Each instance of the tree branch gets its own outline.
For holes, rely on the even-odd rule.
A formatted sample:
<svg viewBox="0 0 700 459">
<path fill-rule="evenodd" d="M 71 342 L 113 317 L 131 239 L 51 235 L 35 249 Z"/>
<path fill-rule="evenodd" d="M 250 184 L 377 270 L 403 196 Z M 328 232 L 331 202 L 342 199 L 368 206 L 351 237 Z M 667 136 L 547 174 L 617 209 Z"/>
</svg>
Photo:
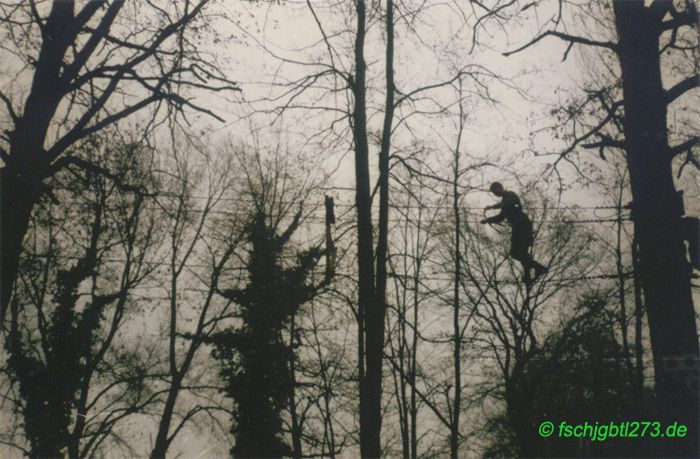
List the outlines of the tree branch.
<svg viewBox="0 0 700 459">
<path fill-rule="evenodd" d="M 700 171 L 700 162 L 693 156 L 692 149 L 692 145 L 686 149 L 687 153 L 686 158 L 683 163 L 680 167 L 678 172 L 677 177 L 680 178 L 684 169 L 688 164 L 692 164 L 694 166 Z M 697 144 L 697 137 L 693 140 L 695 140 L 695 144 Z"/>
<path fill-rule="evenodd" d="M 686 92 L 700 85 L 700 75 L 696 74 L 691 76 L 686 79 L 681 81 L 666 91 L 666 103 L 670 104 Z"/>
<path fill-rule="evenodd" d="M 112 24 L 124 4 L 124 0 L 120 0 L 112 3 L 103 17 L 95 30 L 91 33 L 90 37 L 80 51 L 76 54 L 72 63 L 66 67 L 62 80 L 67 84 L 76 76 L 79 71 L 86 63 L 102 39 L 107 35 Z M 77 20 L 75 35 L 79 32 L 85 22 L 87 22 L 97 8 L 94 4 L 100 5 L 100 2 L 91 2 L 81 11 L 80 16 Z"/>
<path fill-rule="evenodd" d="M 694 136 L 684 142 L 675 146 L 672 146 L 669 151 L 671 158 L 673 158 L 682 153 L 690 150 L 694 146 L 698 145 L 700 141 L 700 137 Z"/>
<path fill-rule="evenodd" d="M 49 150 L 48 157 L 54 158 L 62 152 L 75 141 L 91 133 L 99 130 L 137 111 L 155 101 L 165 98 L 171 101 L 178 102 L 182 105 L 185 99 L 176 100 L 176 98 L 159 92 L 147 98 L 108 117 L 91 127 L 86 129 L 89 123 L 105 105 L 124 77 L 140 64 L 156 54 L 164 41 L 187 25 L 201 10 L 209 0 L 200 0 L 190 12 L 185 14 L 176 21 L 169 24 L 161 29 L 143 53 L 137 55 L 118 67 L 116 74 L 112 76 L 110 82 L 96 101 L 91 105 L 89 110 L 85 113 L 72 129 Z M 164 75 L 156 87 L 158 88 L 167 83 L 173 72 L 171 70 L 170 75 Z M 186 103 L 192 107 L 192 103 Z"/>
<path fill-rule="evenodd" d="M 30 0 L 29 3 L 31 12 L 33 19 L 39 28 L 42 37 L 44 37 L 45 30 L 45 26 L 38 11 L 36 4 L 36 0 Z"/>
<path fill-rule="evenodd" d="M 11 101 L 0 89 L 0 98 L 5 104 L 8 110 L 8 112 L 14 123 L 16 123 L 18 119 L 18 117 L 12 106 Z"/>
<path fill-rule="evenodd" d="M 153 196 L 153 194 L 149 194 L 148 191 L 140 187 L 128 184 L 123 182 L 123 178 L 113 173 L 107 169 L 94 164 L 80 158 L 73 156 L 67 155 L 58 159 L 52 166 L 49 175 L 53 175 L 60 170 L 70 165 L 75 165 L 85 170 L 105 177 L 113 181 L 117 187 L 125 191 L 133 192 L 140 195 L 147 196 Z"/>
<path fill-rule="evenodd" d="M 60 155 L 64 150 L 77 141 L 114 123 L 124 118 L 156 101 L 164 98 L 162 94 L 154 95 L 107 117 L 89 128 L 84 128 L 84 126 L 93 116 L 87 114 L 83 118 L 84 122 L 77 125 L 64 136 L 55 143 L 47 153 L 48 157 L 53 159 Z M 98 109 L 96 104 L 90 111 L 96 113 Z"/>
<path fill-rule="evenodd" d="M 569 42 L 606 48 L 611 50 L 616 51 L 617 45 L 611 42 L 604 42 L 590 39 L 583 37 L 576 36 L 556 31 L 546 31 L 526 44 L 514 50 L 502 53 L 506 57 L 524 50 L 535 44 L 547 36 L 554 36 Z"/>
<path fill-rule="evenodd" d="M 584 148 L 590 149 L 597 148 L 603 148 L 607 147 L 614 148 L 625 148 L 625 144 L 624 141 L 614 139 L 606 134 L 598 133 L 594 133 L 601 139 L 600 141 L 581 145 Z"/>
<path fill-rule="evenodd" d="M 76 16 L 75 20 L 73 33 L 76 34 L 80 32 L 80 31 L 94 15 L 100 7 L 107 3 L 103 1 L 91 1 L 93 2 L 88 2 Z M 123 4 L 123 0 L 114 3 Z"/>
<path fill-rule="evenodd" d="M 672 19 L 661 22 L 661 31 L 674 30 L 683 26 L 691 26 L 698 23 L 699 18 L 697 9 L 694 7 L 692 2 L 688 2 L 688 8 L 682 12 L 678 12 L 671 6 L 668 12 L 672 14 Z M 666 3 L 671 4 L 671 2 L 663 2 Z"/>
</svg>

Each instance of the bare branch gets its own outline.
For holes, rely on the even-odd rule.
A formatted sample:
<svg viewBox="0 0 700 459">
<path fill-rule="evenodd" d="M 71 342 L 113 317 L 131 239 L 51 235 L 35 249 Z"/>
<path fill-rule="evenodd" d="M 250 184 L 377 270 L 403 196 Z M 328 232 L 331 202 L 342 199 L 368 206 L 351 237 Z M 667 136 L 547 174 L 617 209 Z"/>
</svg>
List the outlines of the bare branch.
<svg viewBox="0 0 700 459">
<path fill-rule="evenodd" d="M 689 164 L 691 164 L 699 170 L 700 170 L 700 162 L 692 155 L 692 151 L 689 149 L 685 160 L 681 166 L 680 167 L 678 172 L 677 177 L 680 178 L 685 167 Z"/>
<path fill-rule="evenodd" d="M 678 83 L 666 91 L 666 103 L 670 104 L 686 92 L 700 85 L 700 75 L 695 74 Z"/>
<path fill-rule="evenodd" d="M 601 140 L 597 142 L 589 143 L 580 145 L 584 148 L 588 149 L 609 147 L 612 148 L 625 148 L 625 144 L 624 141 L 614 139 L 606 134 L 600 133 L 595 133 Z"/>
<path fill-rule="evenodd" d="M 69 155 L 67 155 L 58 159 L 52 166 L 50 174 L 53 174 L 70 165 L 74 165 L 86 170 L 105 177 L 111 180 L 122 190 L 136 193 L 145 196 L 149 195 L 148 191 L 138 186 L 131 185 L 123 182 L 123 178 L 102 167 L 77 157 Z"/>
<path fill-rule="evenodd" d="M 680 154 L 690 150 L 694 146 L 699 145 L 700 137 L 694 136 L 684 142 L 670 148 L 669 151 L 671 158 L 673 158 Z"/>
<path fill-rule="evenodd" d="M 664 31 L 677 29 L 683 26 L 690 26 L 697 25 L 699 19 L 697 10 L 694 6 L 692 2 L 688 2 L 688 7 L 684 12 L 679 12 L 672 7 L 672 2 L 668 1 L 669 2 L 662 2 L 670 5 L 669 12 L 673 16 L 670 20 L 661 22 L 661 30 Z"/>
<path fill-rule="evenodd" d="M 8 112 L 13 121 L 13 122 L 17 123 L 18 117 L 15 111 L 14 110 L 10 99 L 0 90 L 0 98 L 5 104 L 8 110 Z"/>
<path fill-rule="evenodd" d="M 554 36 L 571 43 L 581 44 L 606 48 L 616 52 L 617 45 L 615 43 L 599 41 L 555 31 L 546 31 L 526 44 L 514 50 L 502 54 L 506 57 L 524 50 L 535 44 L 547 36 Z"/>
<path fill-rule="evenodd" d="M 67 83 L 73 79 L 85 64 L 105 35 L 107 35 L 112 24 L 124 4 L 124 0 L 120 0 L 112 3 L 103 17 L 98 26 L 93 32 L 81 50 L 75 55 L 73 63 L 67 66 L 62 77 L 63 81 Z M 77 34 L 84 24 L 95 12 L 101 2 L 91 2 L 81 12 L 82 15 L 75 26 L 74 34 Z"/>
<path fill-rule="evenodd" d="M 53 147 L 47 152 L 50 159 L 56 158 L 67 148 L 79 140 L 112 124 L 138 111 L 154 102 L 164 98 L 163 94 L 157 94 L 142 100 L 135 104 L 105 118 L 101 121 L 88 128 L 85 127 L 89 121 L 99 110 L 102 105 L 96 103 L 73 129 L 55 143 Z M 108 99 L 104 97 L 104 102 Z"/>
</svg>

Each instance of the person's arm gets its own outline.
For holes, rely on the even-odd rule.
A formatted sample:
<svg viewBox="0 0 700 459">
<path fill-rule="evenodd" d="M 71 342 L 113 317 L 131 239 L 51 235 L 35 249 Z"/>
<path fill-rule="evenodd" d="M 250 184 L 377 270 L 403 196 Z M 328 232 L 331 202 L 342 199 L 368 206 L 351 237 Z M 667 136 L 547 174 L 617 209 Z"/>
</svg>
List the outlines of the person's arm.
<svg viewBox="0 0 700 459">
<path fill-rule="evenodd" d="M 495 209 L 500 208 L 501 212 L 497 215 L 482 220 L 481 223 L 499 223 L 506 219 L 506 214 L 510 212 L 513 207 L 519 206 L 519 199 L 514 193 L 508 192 L 503 195 L 501 202 L 487 207 L 484 209 Z"/>
<path fill-rule="evenodd" d="M 503 221 L 506 217 L 506 216 L 502 210 L 499 214 L 482 220 L 481 221 L 482 224 L 491 223 L 499 223 Z"/>
<path fill-rule="evenodd" d="M 487 218 L 482 219 L 480 223 L 484 224 L 489 223 L 499 223 L 506 218 L 505 212 L 503 206 L 504 197 L 502 201 L 499 203 L 492 205 L 486 207 L 485 210 L 501 208 L 501 212 L 494 216 Z"/>
</svg>

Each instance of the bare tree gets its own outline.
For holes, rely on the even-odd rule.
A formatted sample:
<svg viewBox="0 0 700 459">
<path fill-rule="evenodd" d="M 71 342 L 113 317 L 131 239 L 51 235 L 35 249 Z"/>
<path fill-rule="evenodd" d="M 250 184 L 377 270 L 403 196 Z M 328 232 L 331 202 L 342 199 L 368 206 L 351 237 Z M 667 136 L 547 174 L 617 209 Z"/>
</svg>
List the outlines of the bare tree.
<svg viewBox="0 0 700 459">
<path fill-rule="evenodd" d="M 337 312 L 339 303 L 335 299 L 321 298 L 314 301 L 302 312 L 305 331 L 299 333 L 304 352 L 300 353 L 297 365 L 297 404 L 299 412 L 299 420 L 306 456 L 335 457 L 342 454 L 357 433 L 349 421 L 356 404 L 356 382 L 352 376 L 355 370 L 350 357 L 352 350 L 352 329 L 341 325 L 349 322 L 355 318 L 342 319 Z"/>
<path fill-rule="evenodd" d="M 405 130 L 411 138 L 418 134 L 409 127 L 414 115 L 429 116 L 444 113 L 453 100 L 449 86 L 461 78 L 472 81 L 476 91 L 488 91 L 485 81 L 495 76 L 478 64 L 463 65 L 461 60 L 448 68 L 447 76 L 415 82 L 410 72 L 395 74 L 394 28 L 399 26 L 418 43 L 424 44 L 415 26 L 421 23 L 421 14 L 428 9 L 421 4 L 391 1 L 372 4 L 359 0 L 350 4 L 338 2 L 323 6 L 306 1 L 307 9 L 318 29 L 319 39 L 292 56 L 258 43 L 283 66 L 295 67 L 300 73 L 291 78 L 275 78 L 273 84 L 281 89 L 272 95 L 254 101 L 257 105 L 256 114 L 274 114 L 276 120 L 296 109 L 324 120 L 319 128 L 307 137 L 306 143 L 317 142 L 324 151 L 343 152 L 350 150 L 354 153 L 355 205 L 357 212 L 358 341 L 360 399 L 361 455 L 374 458 L 381 454 L 381 401 L 387 289 L 388 230 L 390 218 L 390 193 L 391 171 L 393 167 L 415 168 L 416 164 L 399 154 L 393 141 L 399 130 Z M 377 49 L 366 45 L 379 36 L 382 44 L 377 59 L 379 72 L 371 71 Z M 376 164 L 372 154 L 376 147 Z"/>
<path fill-rule="evenodd" d="M 390 360 L 402 443 L 403 458 L 418 458 L 419 434 L 423 429 L 419 414 L 421 402 L 418 395 L 417 374 L 420 370 L 418 354 L 422 339 L 420 335 L 421 319 L 425 315 L 423 311 L 435 293 L 434 288 L 426 278 L 431 266 L 431 255 L 437 250 L 433 238 L 438 221 L 440 209 L 430 198 L 431 193 L 419 183 L 415 183 L 404 169 L 403 174 L 399 175 L 400 170 L 394 172 L 395 190 L 391 206 L 400 221 L 392 229 L 391 250 L 389 260 L 389 277 L 393 280 L 390 310 L 395 313 L 389 315 L 387 329 L 389 344 L 388 359 Z"/>
<path fill-rule="evenodd" d="M 149 357 L 129 346 L 120 338 L 139 309 L 135 298 L 155 268 L 148 260 L 156 247 L 161 228 L 144 195 L 157 185 L 151 172 L 153 153 L 137 145 L 115 142 L 115 136 L 99 136 L 84 141 L 74 157 L 82 159 L 89 156 L 96 166 L 116 170 L 136 188 L 123 190 L 111 180 L 80 168 L 68 168 L 50 179 L 54 202 L 42 200 L 30 222 L 29 231 L 20 265 L 20 283 L 11 305 L 7 344 L 7 371 L 18 389 L 17 412 L 21 414 L 24 433 L 30 448 L 26 453 L 32 457 L 90 457 L 109 447 L 128 447 L 129 443 L 117 431 L 131 415 L 144 412 L 156 400 L 147 387 L 152 376 L 147 369 Z"/>
<path fill-rule="evenodd" d="M 558 156 L 564 158 L 579 145 L 599 149 L 620 149 L 624 151 L 630 176 L 636 241 L 638 245 L 638 273 L 646 302 L 654 362 L 656 390 L 661 418 L 666 422 L 678 421 L 688 425 L 689 433 L 683 441 L 661 441 L 665 454 L 685 456 L 697 454 L 699 446 L 697 371 L 699 354 L 695 316 L 690 284 L 691 267 L 683 241 L 697 239 L 697 220 L 682 217 L 685 211 L 682 196 L 675 188 L 673 173 L 674 159 L 685 155 L 681 169 L 687 164 L 697 165 L 698 136 L 687 133 L 674 145 L 668 122 L 669 110 L 682 99 L 692 98 L 692 92 L 698 85 L 696 62 L 698 11 L 693 2 L 614 0 L 601 6 L 612 12 L 617 36 L 613 39 L 590 38 L 562 31 L 566 22 L 560 8 L 550 27 L 514 52 L 520 51 L 550 36 L 565 40 L 570 46 L 583 45 L 607 53 L 615 60 L 620 80 L 610 88 L 599 88 L 588 93 L 588 100 L 599 105 L 602 115 L 591 128 L 576 134 L 570 147 Z M 680 71 L 681 79 L 668 82 L 662 71 L 663 65 L 671 65 Z M 571 112 L 572 117 L 580 118 L 576 112 Z"/>
<path fill-rule="evenodd" d="M 207 0 L 171 2 L 84 1 L 62 0 L 42 1 L 33 0 L 25 2 L 0 2 L 0 25 L 2 32 L 4 61 L 20 70 L 10 93 L 0 88 L 0 99 L 10 124 L 0 138 L 0 158 L 4 164 L 0 172 L 2 223 L 2 282 L 0 288 L 0 318 L 4 317 L 17 275 L 18 260 L 32 210 L 47 188 L 43 181 L 68 165 L 79 166 L 111 177 L 110 171 L 91 166 L 89 158 L 78 159 L 69 152 L 76 142 L 145 110 L 151 110 L 142 123 L 144 136 L 162 122 L 162 117 L 190 110 L 213 115 L 210 110 L 193 102 L 187 95 L 190 90 L 199 89 L 225 91 L 238 89 L 208 59 L 194 39 L 193 31 L 208 29 Z M 22 89 L 22 78 L 32 82 Z M 13 95 L 24 94 L 23 101 Z"/>
<path fill-rule="evenodd" d="M 235 163 L 229 155 L 223 155 L 218 159 L 212 157 L 205 147 L 189 143 L 185 147 L 198 152 L 198 164 L 193 164 L 190 155 L 177 148 L 172 151 L 173 161 L 169 180 L 160 199 L 160 206 L 169 225 L 163 262 L 165 266 L 160 288 L 166 295 L 159 301 L 168 313 L 155 318 L 165 325 L 154 338 L 167 344 L 160 346 L 165 359 L 159 390 L 161 403 L 156 414 L 158 425 L 150 456 L 155 459 L 164 457 L 177 435 L 190 425 L 197 425 L 202 416 L 208 416 L 219 429 L 221 423 L 214 417 L 220 412 L 231 414 L 223 402 L 210 403 L 206 397 L 213 389 L 215 393 L 223 389 L 212 375 L 210 364 L 201 369 L 201 363 L 196 357 L 209 336 L 220 330 L 221 324 L 236 317 L 232 302 L 222 302 L 216 293 L 222 276 L 239 276 L 235 270 L 228 269 L 228 262 L 234 255 L 244 237 L 236 207 L 231 206 L 230 202 L 236 202 L 231 171 Z M 228 208 L 223 214 L 221 208 L 225 204 Z"/>
<path fill-rule="evenodd" d="M 540 357 L 544 340 L 548 331 L 545 324 L 552 323 L 556 315 L 556 303 L 568 292 L 575 292 L 583 286 L 586 278 L 601 268 L 594 255 L 589 253 L 591 236 L 580 233 L 555 212 L 543 212 L 540 217 L 547 220 L 547 229 L 542 225 L 537 237 L 537 249 L 547 254 L 548 274 L 530 289 L 518 280 L 517 271 L 512 262 L 504 257 L 503 249 L 493 244 L 504 245 L 502 240 L 491 241 L 483 233 L 470 229 L 465 235 L 463 274 L 463 292 L 472 309 L 473 323 L 466 339 L 477 351 L 477 362 L 486 374 L 496 375 L 497 387 L 488 385 L 480 395 L 478 391 L 473 395 L 484 397 L 481 402 L 493 396 L 504 403 L 506 421 L 515 441 L 515 454 L 521 457 L 539 456 L 543 454 L 536 432 L 536 424 L 542 421 L 543 412 L 532 411 L 530 401 L 534 388 L 524 383 L 530 376 L 529 370 L 531 363 Z"/>
<path fill-rule="evenodd" d="M 644 403 L 644 375 L 645 361 L 644 324 L 644 309 L 642 293 L 640 287 L 639 278 L 636 274 L 637 262 L 636 244 L 632 224 L 629 220 L 630 207 L 628 203 L 629 197 L 629 180 L 626 165 L 615 160 L 610 168 L 611 183 L 602 185 L 607 195 L 608 212 L 614 212 L 614 241 L 608 241 L 602 236 L 597 239 L 615 258 L 615 270 L 618 278 L 617 292 L 620 310 L 617 317 L 619 322 L 622 341 L 622 348 L 625 355 L 630 381 L 634 388 L 639 414 L 642 415 L 647 409 Z M 632 302 L 631 313 L 629 306 Z"/>
<path fill-rule="evenodd" d="M 355 178 L 358 233 L 357 246 L 359 279 L 358 306 L 360 333 L 359 354 L 360 412 L 360 444 L 362 457 L 379 457 L 381 453 L 381 424 L 382 366 L 384 343 L 386 301 L 389 183 L 389 153 L 393 122 L 394 97 L 393 54 L 393 2 L 388 0 L 386 15 L 386 103 L 379 158 L 379 215 L 378 242 L 375 254 L 372 230 L 372 212 L 366 96 L 366 66 L 364 54 L 366 27 L 366 8 L 364 0 L 357 0 L 356 5 L 357 28 L 355 38 L 355 73 L 350 85 L 354 97 L 353 122 L 353 133 L 355 153 Z"/>
<path fill-rule="evenodd" d="M 238 305 L 241 326 L 223 330 L 206 338 L 207 342 L 214 344 L 226 384 L 224 392 L 236 402 L 232 429 L 236 442 L 230 453 L 237 457 L 269 457 L 287 455 L 302 457 L 303 412 L 298 414 L 296 399 L 296 367 L 299 339 L 297 316 L 302 306 L 321 293 L 331 282 L 333 275 L 334 246 L 331 235 L 331 226 L 335 219 L 331 201 L 327 200 L 325 241 L 300 249 L 293 239 L 310 211 L 304 209 L 304 201 L 315 187 L 312 179 L 301 179 L 305 168 L 294 166 L 293 155 L 282 156 L 279 151 L 270 159 L 262 152 L 256 151 L 250 160 L 252 167 L 242 166 L 247 183 L 243 196 L 252 200 L 245 218 L 245 268 L 248 279 L 241 287 L 221 287 L 218 293 Z M 283 428 L 282 414 L 286 406 L 290 415 L 292 446 L 282 439 Z M 318 280 L 315 271 L 323 257 L 326 263 L 325 274 Z"/>
</svg>

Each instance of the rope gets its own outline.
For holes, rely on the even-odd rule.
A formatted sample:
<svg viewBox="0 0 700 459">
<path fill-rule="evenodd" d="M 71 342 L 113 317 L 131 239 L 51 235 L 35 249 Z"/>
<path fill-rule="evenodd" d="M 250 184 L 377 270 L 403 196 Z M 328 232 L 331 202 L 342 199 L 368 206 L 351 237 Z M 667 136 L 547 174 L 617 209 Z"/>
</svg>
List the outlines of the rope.
<svg viewBox="0 0 700 459">
<path fill-rule="evenodd" d="M 571 206 L 561 206 L 541 207 L 537 206 L 533 207 L 528 206 L 527 209 L 536 210 L 609 210 L 629 209 L 628 205 L 612 206 L 581 206 L 573 205 Z M 390 204 L 390 208 L 413 209 L 438 209 L 453 210 L 453 205 L 432 205 Z M 221 197 L 217 201 L 235 202 L 254 203 L 255 201 L 246 197 L 237 197 L 235 198 Z M 181 197 L 175 193 L 159 193 L 154 197 L 169 197 L 176 198 Z M 460 209 L 475 210 L 483 210 L 487 207 L 473 206 L 460 206 Z M 333 203 L 337 207 L 341 207 L 354 208 L 356 204 Z M 206 196 L 191 195 L 186 198 L 205 200 L 210 199 Z M 298 201 L 277 201 L 278 204 L 287 205 L 293 205 L 298 203 Z M 321 187 L 320 190 L 327 190 L 335 188 Z"/>
</svg>

